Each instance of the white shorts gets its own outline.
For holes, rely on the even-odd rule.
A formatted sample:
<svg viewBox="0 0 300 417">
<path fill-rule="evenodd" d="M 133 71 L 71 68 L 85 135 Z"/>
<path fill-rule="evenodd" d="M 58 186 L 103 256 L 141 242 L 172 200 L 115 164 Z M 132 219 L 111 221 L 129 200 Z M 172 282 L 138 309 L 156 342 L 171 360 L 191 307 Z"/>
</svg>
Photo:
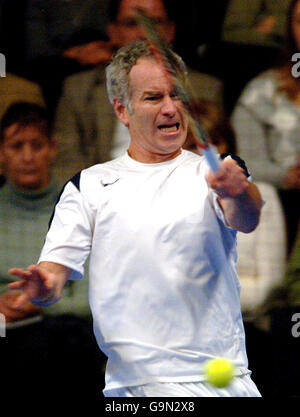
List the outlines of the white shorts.
<svg viewBox="0 0 300 417">
<path fill-rule="evenodd" d="M 160 383 L 160 382 L 130 387 L 126 387 L 105 391 L 104 392 L 105 397 L 262 397 L 255 384 L 252 380 L 249 374 L 245 375 L 235 377 L 229 386 L 225 388 L 216 388 L 205 382 L 171 383 Z"/>
</svg>

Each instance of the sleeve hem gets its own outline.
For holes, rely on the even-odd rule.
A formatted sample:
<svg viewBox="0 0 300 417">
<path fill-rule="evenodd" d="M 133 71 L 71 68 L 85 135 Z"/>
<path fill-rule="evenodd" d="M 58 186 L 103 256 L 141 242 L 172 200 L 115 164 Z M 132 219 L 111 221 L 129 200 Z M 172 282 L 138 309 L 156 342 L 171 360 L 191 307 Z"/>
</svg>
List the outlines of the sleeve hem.
<svg viewBox="0 0 300 417">
<path fill-rule="evenodd" d="M 45 258 L 41 257 L 38 261 L 38 265 L 41 262 L 51 262 L 59 264 L 67 267 L 71 269 L 71 271 L 68 277 L 68 280 L 79 280 L 83 278 L 84 273 L 83 268 L 78 267 L 78 266 L 65 261 L 66 260 L 62 260 L 55 258 L 48 258 L 50 257 Z"/>
</svg>

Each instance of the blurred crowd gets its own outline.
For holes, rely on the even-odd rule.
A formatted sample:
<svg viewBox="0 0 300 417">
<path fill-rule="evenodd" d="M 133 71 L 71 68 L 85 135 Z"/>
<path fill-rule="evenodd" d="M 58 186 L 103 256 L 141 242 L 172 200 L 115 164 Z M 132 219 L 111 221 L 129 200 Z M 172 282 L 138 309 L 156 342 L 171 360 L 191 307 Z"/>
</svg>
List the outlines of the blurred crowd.
<svg viewBox="0 0 300 417">
<path fill-rule="evenodd" d="M 52 307 L 40 308 L 29 303 L 15 307 L 16 293 L 6 290 L 11 278 L 7 270 L 12 266 L 26 267 L 37 260 L 55 202 L 64 183 L 79 171 L 91 165 L 113 159 L 125 152 L 129 143 L 129 132 L 116 118 L 106 93 L 105 68 L 112 55 L 118 48 L 145 35 L 136 22 L 136 8 L 140 7 L 151 17 L 162 39 L 173 47 L 186 62 L 200 121 L 218 152 L 239 155 L 246 163 L 253 181 L 257 183 L 265 203 L 259 227 L 249 235 L 238 234 L 238 268 L 241 281 L 241 302 L 245 326 L 250 369 L 263 396 L 300 396 L 300 387 L 297 376 L 300 366 L 297 356 L 300 341 L 292 335 L 292 315 L 300 309 L 300 211 L 297 205 L 300 200 L 300 80 L 297 76 L 295 54 L 300 53 L 300 0 L 220 0 L 216 3 L 190 0 L 184 4 L 170 0 L 4 0 L 0 4 L 0 52 L 6 57 L 6 77 L 0 78 L 0 274 L 0 313 L 6 317 L 7 338 L 0 338 L 2 353 L 7 359 L 5 379 L 11 382 L 20 371 L 30 374 L 47 361 L 47 375 L 43 383 L 53 382 L 81 395 L 101 395 L 105 363 L 94 339 L 88 301 L 88 278 L 68 285 L 62 300 Z M 194 152 L 199 152 L 190 134 L 184 147 Z"/>
</svg>

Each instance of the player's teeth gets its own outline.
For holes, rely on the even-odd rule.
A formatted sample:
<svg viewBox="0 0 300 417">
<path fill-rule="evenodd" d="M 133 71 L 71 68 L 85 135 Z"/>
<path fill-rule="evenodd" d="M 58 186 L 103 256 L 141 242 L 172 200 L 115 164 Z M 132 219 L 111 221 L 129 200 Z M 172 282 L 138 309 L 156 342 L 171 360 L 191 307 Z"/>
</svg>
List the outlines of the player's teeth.
<svg viewBox="0 0 300 417">
<path fill-rule="evenodd" d="M 176 131 L 177 129 L 177 125 L 174 125 L 170 126 L 161 126 L 160 129 L 164 131 L 169 132 Z"/>
</svg>

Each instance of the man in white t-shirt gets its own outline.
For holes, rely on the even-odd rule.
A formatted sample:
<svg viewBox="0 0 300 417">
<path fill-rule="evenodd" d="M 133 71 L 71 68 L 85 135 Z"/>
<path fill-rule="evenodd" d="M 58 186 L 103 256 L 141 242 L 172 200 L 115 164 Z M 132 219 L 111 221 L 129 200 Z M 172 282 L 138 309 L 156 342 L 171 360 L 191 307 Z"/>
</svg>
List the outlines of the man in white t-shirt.
<svg viewBox="0 0 300 417">
<path fill-rule="evenodd" d="M 39 305 L 49 305 L 58 300 L 67 279 L 81 279 L 88 255 L 90 270 L 90 304 L 93 315 L 95 333 L 99 346 L 108 357 L 104 395 L 109 396 L 261 396 L 250 377 L 245 347 L 244 332 L 239 299 L 240 286 L 235 267 L 236 257 L 236 231 L 250 232 L 257 226 L 262 202 L 256 186 L 248 180 L 244 169 L 230 157 L 221 162 L 217 173 L 210 172 L 203 157 L 182 149 L 188 131 L 188 123 L 183 104 L 176 95 L 172 83 L 160 63 L 155 60 L 146 42 L 140 41 L 120 49 L 107 70 L 108 92 L 118 118 L 129 130 L 131 140 L 128 152 L 115 160 L 96 165 L 80 172 L 67 183 L 56 206 L 49 231 L 38 264 L 29 266 L 27 270 L 13 268 L 10 273 L 23 279 L 10 284 L 10 288 L 23 289 L 31 301 Z M 236 364 L 236 377 L 228 388 L 214 389 L 205 381 L 204 366 L 208 359 L 221 356 L 226 357 Z M 178 71 L 184 72 L 184 63 L 174 54 L 175 65 Z"/>
</svg>

